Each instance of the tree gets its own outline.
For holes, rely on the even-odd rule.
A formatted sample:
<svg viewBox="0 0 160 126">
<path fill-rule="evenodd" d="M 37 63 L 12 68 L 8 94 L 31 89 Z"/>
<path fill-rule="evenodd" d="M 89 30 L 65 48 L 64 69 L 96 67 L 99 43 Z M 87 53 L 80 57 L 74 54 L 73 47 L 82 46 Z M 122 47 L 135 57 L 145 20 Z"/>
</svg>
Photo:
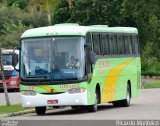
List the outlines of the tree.
<svg viewBox="0 0 160 126">
<path fill-rule="evenodd" d="M 67 0 L 68 3 L 70 8 L 72 7 L 72 0 Z"/>
<path fill-rule="evenodd" d="M 18 45 L 20 40 L 20 38 L 23 32 L 28 29 L 32 27 L 31 26 L 29 27 L 23 25 L 20 21 L 17 23 L 10 21 L 12 22 L 8 22 L 4 24 L 4 29 L 2 31 L 3 35 L 0 36 L 1 46 L 5 48 L 7 47 L 8 48 L 12 48 Z"/>
<path fill-rule="evenodd" d="M 9 7 L 5 7 L 4 4 L 2 8 L 0 8 L 0 16 L 1 14 L 0 18 L 0 34 L 2 34 L 1 30 L 2 31 L 4 27 L 3 28 L 4 23 L 8 22 L 12 20 L 13 22 L 17 22 L 17 20 L 22 20 L 23 14 L 24 14 L 23 11 L 22 11 L 18 8 L 15 6 Z"/>
<path fill-rule="evenodd" d="M 62 0 L 60 3 L 60 0 L 58 4 L 55 8 L 53 18 L 58 19 L 57 21 L 61 22 L 65 22 L 64 21 L 65 18 L 66 22 L 76 22 L 83 25 L 84 25 L 103 24 L 112 26 L 117 25 L 119 25 L 121 20 L 120 11 L 122 0 L 113 0 L 115 1 L 105 0 L 70 0 L 66 1 L 70 4 L 64 4 L 64 1 Z M 67 9 L 70 8 L 70 10 Z M 69 15 L 71 16 L 68 16 Z"/>
<path fill-rule="evenodd" d="M 7 0 L 7 6 L 11 6 L 16 5 L 20 8 L 22 9 L 26 9 L 28 5 L 29 1 L 30 0 Z"/>
<path fill-rule="evenodd" d="M 142 60 L 142 73 L 145 75 L 149 75 L 151 76 L 156 75 L 160 75 L 160 63 L 154 52 L 153 48 L 152 50 L 153 45 L 152 44 L 154 43 L 147 43 L 142 51 L 142 56 L 141 54 Z"/>
<path fill-rule="evenodd" d="M 57 3 L 52 11 L 52 24 L 63 23 L 67 22 L 67 21 L 70 17 L 71 16 L 70 13 L 70 7 L 69 3 L 65 0 L 62 0 L 58 2 Z"/>
<path fill-rule="evenodd" d="M 138 28 L 140 33 L 140 39 L 142 48 L 143 47 L 145 46 L 146 42 L 151 42 L 156 43 L 158 37 L 160 33 L 158 32 L 159 26 L 159 19 L 158 15 L 160 2 L 156 0 L 148 0 L 146 3 L 146 0 L 132 0 L 134 1 L 129 0 L 125 0 L 122 5 L 122 16 L 123 14 L 125 18 L 125 22 L 124 20 L 123 24 L 127 24 L 129 26 L 134 26 Z"/>
<path fill-rule="evenodd" d="M 31 0 L 30 3 L 32 10 L 33 13 L 33 8 L 35 8 L 39 10 L 41 10 L 41 9 L 46 11 L 48 20 L 48 24 L 51 25 L 51 13 L 54 6 L 58 1 L 59 0 Z"/>
<path fill-rule="evenodd" d="M 123 23 L 123 24 L 127 24 L 129 26 L 134 26 L 138 28 L 142 55 L 142 71 L 155 72 L 155 73 L 159 71 L 158 65 L 160 65 L 160 52 L 159 54 L 160 48 L 160 29 L 159 31 L 160 26 L 159 22 L 160 18 L 160 11 L 159 9 L 160 1 L 156 0 L 148 0 L 146 3 L 146 0 L 125 0 L 122 5 L 123 10 L 122 8 L 121 12 L 123 16 L 124 14 L 125 19 Z"/>
<path fill-rule="evenodd" d="M 21 21 L 24 25 L 28 26 L 32 25 L 35 29 L 37 27 L 48 26 L 49 25 L 48 22 L 46 13 L 43 11 L 37 11 L 35 10 L 31 13 L 33 14 L 27 13 L 25 13 L 22 17 Z"/>
</svg>

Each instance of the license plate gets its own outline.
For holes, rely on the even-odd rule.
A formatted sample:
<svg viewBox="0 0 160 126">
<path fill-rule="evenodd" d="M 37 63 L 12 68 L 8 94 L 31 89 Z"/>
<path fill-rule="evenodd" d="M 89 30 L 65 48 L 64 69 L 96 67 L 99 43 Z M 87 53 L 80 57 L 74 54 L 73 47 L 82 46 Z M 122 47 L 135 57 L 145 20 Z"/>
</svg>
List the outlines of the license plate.
<svg viewBox="0 0 160 126">
<path fill-rule="evenodd" d="M 16 85 L 16 81 L 11 81 L 11 85 Z"/>
<path fill-rule="evenodd" d="M 58 100 L 48 100 L 47 103 L 50 104 L 58 104 Z"/>
</svg>

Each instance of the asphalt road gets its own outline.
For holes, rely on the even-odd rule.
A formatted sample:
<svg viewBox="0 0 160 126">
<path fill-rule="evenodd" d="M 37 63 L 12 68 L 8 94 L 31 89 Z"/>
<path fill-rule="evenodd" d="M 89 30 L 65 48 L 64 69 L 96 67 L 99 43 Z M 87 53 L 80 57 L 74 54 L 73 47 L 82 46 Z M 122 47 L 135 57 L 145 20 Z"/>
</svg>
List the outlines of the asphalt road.
<svg viewBox="0 0 160 126">
<path fill-rule="evenodd" d="M 19 92 L 9 91 L 8 94 L 9 94 L 9 98 L 11 105 L 20 103 L 21 101 Z M 0 95 L 0 106 L 5 105 L 6 105 L 5 95 L 1 90 Z"/>
<path fill-rule="evenodd" d="M 35 114 L 26 114 L 26 115 L 11 117 L 5 119 L 10 120 L 127 120 L 137 120 L 135 119 L 142 120 L 140 119 L 145 120 L 160 120 L 160 89 L 143 89 L 142 92 L 141 96 L 134 98 L 131 101 L 131 106 L 129 107 L 119 108 L 115 108 L 111 105 L 113 104 L 107 104 L 99 105 L 98 110 L 96 113 L 89 113 L 86 111 L 78 109 L 72 109 L 69 107 L 64 109 L 56 110 L 48 110 L 45 116 L 38 116 Z"/>
</svg>

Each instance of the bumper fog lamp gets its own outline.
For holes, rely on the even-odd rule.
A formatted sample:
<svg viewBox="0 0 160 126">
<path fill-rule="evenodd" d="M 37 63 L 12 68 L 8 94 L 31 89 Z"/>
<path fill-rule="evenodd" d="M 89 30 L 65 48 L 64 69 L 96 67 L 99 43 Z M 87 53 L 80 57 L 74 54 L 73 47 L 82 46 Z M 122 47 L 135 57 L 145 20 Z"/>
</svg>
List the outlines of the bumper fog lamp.
<svg viewBox="0 0 160 126">
<path fill-rule="evenodd" d="M 71 89 L 67 92 L 70 94 L 78 93 L 82 93 L 86 91 L 86 89 L 84 88 L 74 88 L 72 89 Z"/>
</svg>

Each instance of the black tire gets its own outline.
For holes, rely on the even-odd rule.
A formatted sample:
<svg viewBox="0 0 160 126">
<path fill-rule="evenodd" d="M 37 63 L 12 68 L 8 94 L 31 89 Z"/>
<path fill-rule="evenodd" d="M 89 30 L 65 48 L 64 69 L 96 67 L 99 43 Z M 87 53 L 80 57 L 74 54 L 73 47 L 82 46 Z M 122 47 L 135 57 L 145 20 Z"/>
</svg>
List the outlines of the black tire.
<svg viewBox="0 0 160 126">
<path fill-rule="evenodd" d="M 46 107 L 35 107 L 35 111 L 37 115 L 45 115 L 46 109 Z"/>
<path fill-rule="evenodd" d="M 120 107 L 120 101 L 114 101 L 113 104 L 114 107 Z"/>
<path fill-rule="evenodd" d="M 82 107 L 78 106 L 71 106 L 72 109 L 80 109 Z"/>
<path fill-rule="evenodd" d="M 131 94 L 131 90 L 129 85 L 127 85 L 127 88 L 126 99 L 118 101 L 114 101 L 113 104 L 114 107 L 129 107 L 130 106 Z"/>
<path fill-rule="evenodd" d="M 97 104 L 92 105 L 88 106 L 88 111 L 91 112 L 96 112 L 97 110 Z"/>
<path fill-rule="evenodd" d="M 88 106 L 88 111 L 91 112 L 96 112 L 98 108 L 97 106 L 99 106 L 97 104 L 101 102 L 99 101 L 100 99 L 99 91 L 97 90 L 96 89 L 95 95 L 96 99 L 95 100 L 95 104 Z"/>
<path fill-rule="evenodd" d="M 61 107 L 59 106 L 54 106 L 51 108 L 58 109 Z"/>
</svg>

